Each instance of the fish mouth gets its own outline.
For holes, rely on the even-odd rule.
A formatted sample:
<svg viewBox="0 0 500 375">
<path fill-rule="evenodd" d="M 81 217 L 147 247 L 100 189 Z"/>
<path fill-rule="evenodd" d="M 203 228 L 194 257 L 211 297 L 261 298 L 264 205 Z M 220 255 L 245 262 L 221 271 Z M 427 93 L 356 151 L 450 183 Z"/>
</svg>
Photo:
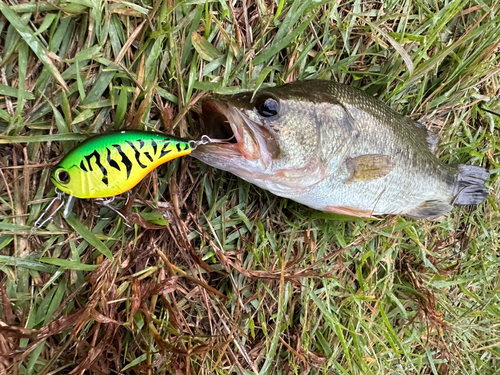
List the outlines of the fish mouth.
<svg viewBox="0 0 500 375">
<path fill-rule="evenodd" d="M 279 147 L 276 140 L 276 135 L 262 124 L 252 120 L 243 112 L 249 108 L 238 108 L 230 102 L 225 100 L 209 99 L 202 102 L 202 118 L 204 126 L 204 133 L 214 141 L 206 145 L 200 145 L 197 149 L 193 151 L 193 156 L 203 161 L 208 164 L 221 168 L 219 165 L 213 165 L 225 159 L 241 159 L 240 162 L 258 162 L 264 164 L 264 166 L 269 166 L 273 159 L 279 156 Z M 212 164 L 210 159 L 214 159 Z"/>
</svg>

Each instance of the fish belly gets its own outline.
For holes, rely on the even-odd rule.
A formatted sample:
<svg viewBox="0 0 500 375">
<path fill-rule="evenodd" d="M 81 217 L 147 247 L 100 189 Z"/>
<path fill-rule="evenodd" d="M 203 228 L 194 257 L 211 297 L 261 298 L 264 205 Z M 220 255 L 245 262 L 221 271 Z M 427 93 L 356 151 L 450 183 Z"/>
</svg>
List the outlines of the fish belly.
<svg viewBox="0 0 500 375">
<path fill-rule="evenodd" d="M 367 216 L 385 214 L 403 214 L 411 211 L 425 202 L 430 201 L 439 201 L 449 204 L 452 199 L 451 189 L 446 182 L 427 176 L 413 175 L 413 179 L 389 176 L 372 181 L 368 181 L 349 184 L 345 184 L 345 180 L 333 177 L 319 184 L 306 193 L 294 199 L 298 202 L 319 210 L 335 212 L 340 208 L 352 209 L 353 214 L 357 212 L 364 213 L 356 216 Z"/>
</svg>

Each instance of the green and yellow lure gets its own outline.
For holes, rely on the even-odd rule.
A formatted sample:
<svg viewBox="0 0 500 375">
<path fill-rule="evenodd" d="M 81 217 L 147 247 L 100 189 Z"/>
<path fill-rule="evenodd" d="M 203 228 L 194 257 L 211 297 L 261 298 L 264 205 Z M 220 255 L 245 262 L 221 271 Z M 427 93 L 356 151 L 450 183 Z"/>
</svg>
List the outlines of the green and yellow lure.
<svg viewBox="0 0 500 375">
<path fill-rule="evenodd" d="M 114 196 L 126 192 L 138 184 L 147 174 L 158 166 L 175 158 L 190 154 L 199 142 L 182 140 L 173 136 L 150 132 L 134 131 L 122 131 L 117 133 L 111 133 L 95 136 L 85 141 L 65 156 L 57 166 L 51 177 L 54 184 L 59 190 L 78 198 L 104 198 Z"/>
</svg>

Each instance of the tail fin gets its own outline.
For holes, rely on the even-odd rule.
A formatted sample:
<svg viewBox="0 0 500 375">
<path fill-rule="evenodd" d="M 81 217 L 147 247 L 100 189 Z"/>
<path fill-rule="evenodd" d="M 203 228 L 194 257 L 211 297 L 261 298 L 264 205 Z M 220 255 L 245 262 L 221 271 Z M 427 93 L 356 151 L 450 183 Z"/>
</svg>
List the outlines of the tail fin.
<svg viewBox="0 0 500 375">
<path fill-rule="evenodd" d="M 452 203 L 455 205 L 473 205 L 482 203 L 487 198 L 488 194 L 487 190 L 485 186 L 485 182 L 489 176 L 489 172 L 485 169 L 480 167 L 468 165 L 459 165 L 458 167 L 457 180 L 455 185 L 454 194 L 455 197 Z"/>
</svg>

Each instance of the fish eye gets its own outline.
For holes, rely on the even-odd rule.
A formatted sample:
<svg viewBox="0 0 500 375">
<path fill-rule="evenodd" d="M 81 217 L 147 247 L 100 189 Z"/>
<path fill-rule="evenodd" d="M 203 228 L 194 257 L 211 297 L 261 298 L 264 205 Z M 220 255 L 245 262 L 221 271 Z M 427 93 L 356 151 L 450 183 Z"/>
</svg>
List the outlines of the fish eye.
<svg viewBox="0 0 500 375">
<path fill-rule="evenodd" d="M 280 107 L 278 100 L 274 98 L 269 96 L 265 96 L 265 97 L 258 98 L 256 102 L 255 107 L 259 114 L 264 117 L 271 117 L 276 115 L 279 113 Z"/>
<path fill-rule="evenodd" d="M 59 183 L 65 184 L 69 183 L 70 179 L 70 176 L 68 172 L 64 170 L 59 170 L 56 174 L 57 179 Z"/>
</svg>

